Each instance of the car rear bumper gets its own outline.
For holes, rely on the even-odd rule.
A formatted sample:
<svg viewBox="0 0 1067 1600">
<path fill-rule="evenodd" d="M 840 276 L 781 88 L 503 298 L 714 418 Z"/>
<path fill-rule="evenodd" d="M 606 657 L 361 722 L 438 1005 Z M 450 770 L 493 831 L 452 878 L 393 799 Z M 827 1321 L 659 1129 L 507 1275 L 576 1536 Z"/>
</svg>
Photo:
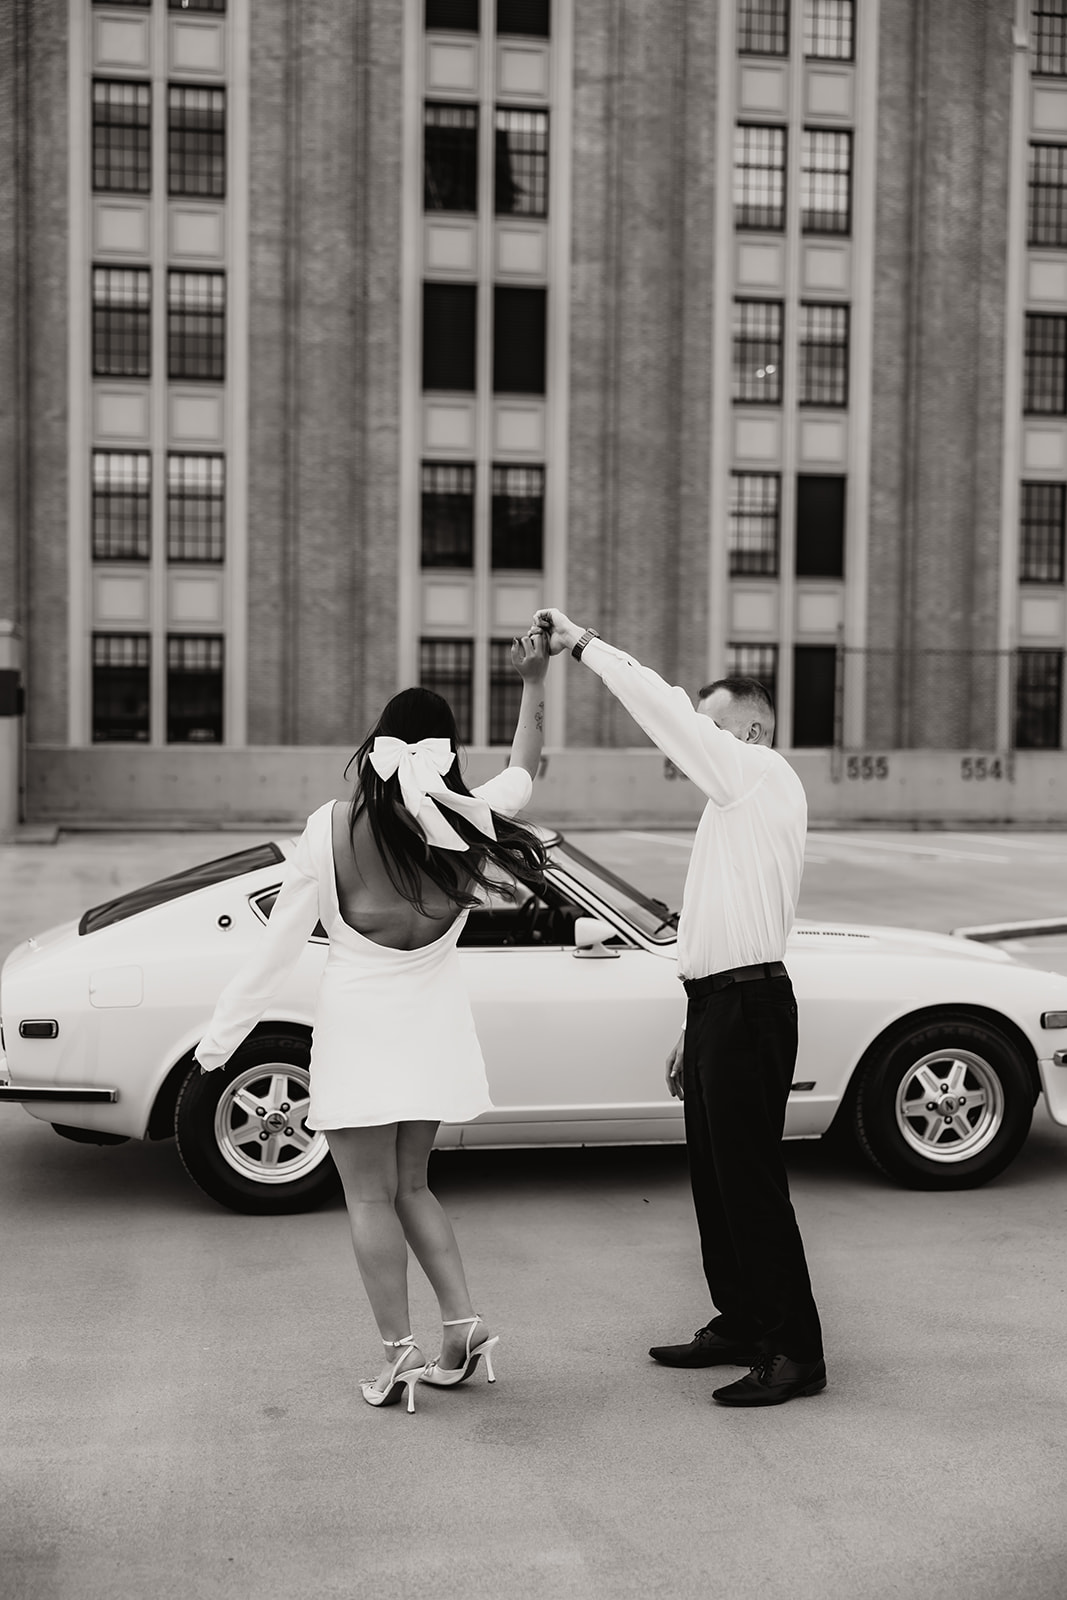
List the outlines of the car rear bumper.
<svg viewBox="0 0 1067 1600">
<path fill-rule="evenodd" d="M 23 1103 L 30 1102 L 63 1104 L 72 1103 L 116 1103 L 119 1097 L 118 1089 L 92 1086 L 65 1085 L 61 1086 L 19 1085 L 0 1081 L 0 1103 Z"/>
</svg>

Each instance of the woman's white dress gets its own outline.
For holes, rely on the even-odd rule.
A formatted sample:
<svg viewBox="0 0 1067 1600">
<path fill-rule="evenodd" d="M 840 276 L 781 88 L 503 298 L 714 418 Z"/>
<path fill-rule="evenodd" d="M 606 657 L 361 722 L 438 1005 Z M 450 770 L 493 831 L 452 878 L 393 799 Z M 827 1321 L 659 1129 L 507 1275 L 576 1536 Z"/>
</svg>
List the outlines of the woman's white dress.
<svg viewBox="0 0 1067 1600">
<path fill-rule="evenodd" d="M 311 1052 L 309 1129 L 376 1125 L 408 1120 L 469 1121 L 492 1107 L 483 1060 L 456 948 L 468 914 L 462 911 L 437 940 L 413 951 L 388 947 L 363 936 L 344 921 L 339 908 L 332 842 L 333 801 L 313 812 L 291 858 L 259 950 L 233 978 L 219 998 L 210 1026 L 195 1054 L 209 1070 L 222 1065 L 251 1030 L 298 959 L 318 920 L 329 935 L 329 954 L 318 993 Z M 515 816 L 529 801 L 533 782 L 523 767 L 511 766 L 471 793 L 483 798 L 498 815 Z"/>
</svg>

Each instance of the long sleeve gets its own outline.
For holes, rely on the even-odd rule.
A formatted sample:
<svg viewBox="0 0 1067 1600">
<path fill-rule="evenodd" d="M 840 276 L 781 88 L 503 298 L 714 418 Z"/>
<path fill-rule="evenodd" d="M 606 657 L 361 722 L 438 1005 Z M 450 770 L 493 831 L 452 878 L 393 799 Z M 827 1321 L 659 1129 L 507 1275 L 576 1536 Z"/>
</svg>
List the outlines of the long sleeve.
<svg viewBox="0 0 1067 1600">
<path fill-rule="evenodd" d="M 512 764 L 471 792 L 488 803 L 492 810 L 508 818 L 516 816 L 529 803 L 533 789 L 533 780 L 529 772 L 520 765 Z"/>
<path fill-rule="evenodd" d="M 583 649 L 581 661 L 592 669 L 665 755 L 719 807 L 730 806 L 752 790 L 765 774 L 773 754 L 762 746 L 746 745 L 695 710 L 684 688 L 674 687 L 630 656 L 595 638 Z"/>
<path fill-rule="evenodd" d="M 254 953 L 246 960 L 221 993 L 207 1031 L 195 1051 L 196 1059 L 209 1071 L 222 1066 L 254 1026 L 298 960 L 319 918 L 319 880 L 309 836 L 315 816 L 308 821 L 295 852 L 287 863 L 282 885 L 265 929 Z"/>
</svg>

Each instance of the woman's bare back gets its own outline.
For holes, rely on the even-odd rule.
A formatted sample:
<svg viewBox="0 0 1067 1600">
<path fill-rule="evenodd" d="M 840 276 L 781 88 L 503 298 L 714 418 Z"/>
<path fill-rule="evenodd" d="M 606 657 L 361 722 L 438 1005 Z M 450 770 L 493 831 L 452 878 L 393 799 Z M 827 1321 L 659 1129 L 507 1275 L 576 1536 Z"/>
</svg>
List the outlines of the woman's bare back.
<svg viewBox="0 0 1067 1600">
<path fill-rule="evenodd" d="M 389 948 L 414 950 L 431 944 L 443 935 L 459 913 L 432 881 L 423 876 L 421 890 L 426 916 L 401 896 L 391 882 L 375 842 L 366 811 L 359 817 L 352 837 L 349 831 L 349 805 L 335 802 L 332 814 L 332 849 L 338 903 L 342 920 L 364 937 Z"/>
</svg>

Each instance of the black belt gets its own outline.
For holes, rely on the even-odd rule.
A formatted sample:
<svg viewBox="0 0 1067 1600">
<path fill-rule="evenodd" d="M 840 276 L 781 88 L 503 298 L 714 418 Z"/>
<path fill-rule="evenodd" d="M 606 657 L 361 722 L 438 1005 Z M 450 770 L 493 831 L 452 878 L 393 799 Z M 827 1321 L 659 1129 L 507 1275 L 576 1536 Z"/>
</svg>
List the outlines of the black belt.
<svg viewBox="0 0 1067 1600">
<path fill-rule="evenodd" d="M 683 983 L 687 996 L 691 998 L 700 998 L 735 984 L 762 979 L 788 977 L 787 969 L 781 961 L 732 968 L 697 979 L 684 979 Z"/>
</svg>

